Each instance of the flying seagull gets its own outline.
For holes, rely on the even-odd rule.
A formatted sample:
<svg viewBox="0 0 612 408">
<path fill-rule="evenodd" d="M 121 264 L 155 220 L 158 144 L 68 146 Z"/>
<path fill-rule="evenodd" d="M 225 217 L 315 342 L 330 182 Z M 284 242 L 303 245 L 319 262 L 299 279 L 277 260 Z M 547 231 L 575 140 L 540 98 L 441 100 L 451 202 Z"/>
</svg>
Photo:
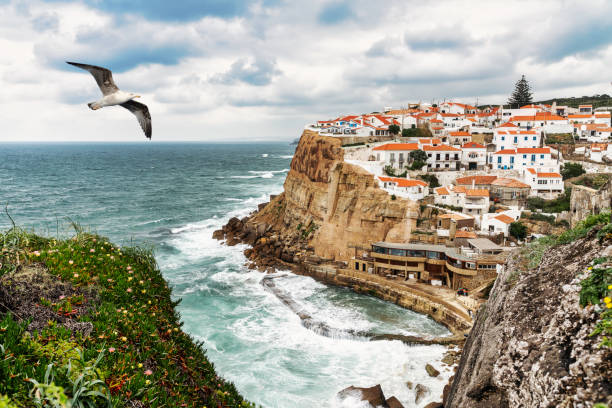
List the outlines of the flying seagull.
<svg viewBox="0 0 612 408">
<path fill-rule="evenodd" d="M 96 110 L 108 106 L 119 105 L 127 109 L 135 115 L 147 138 L 151 140 L 152 130 L 151 117 L 147 106 L 132 99 L 141 97 L 137 94 L 121 91 L 114 82 L 111 71 L 102 67 L 91 65 L 72 62 L 66 62 L 69 64 L 80 68 L 89 71 L 96 81 L 103 95 L 102 99 L 88 104 L 89 108 Z"/>
</svg>

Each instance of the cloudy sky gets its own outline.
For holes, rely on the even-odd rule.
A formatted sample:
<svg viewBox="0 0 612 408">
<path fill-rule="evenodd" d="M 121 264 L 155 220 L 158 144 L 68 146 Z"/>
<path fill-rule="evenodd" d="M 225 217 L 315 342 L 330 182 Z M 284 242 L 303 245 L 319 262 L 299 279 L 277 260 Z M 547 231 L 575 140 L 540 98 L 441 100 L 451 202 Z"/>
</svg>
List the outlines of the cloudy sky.
<svg viewBox="0 0 612 408">
<path fill-rule="evenodd" d="M 262 0 L 256 1 L 222 0 L 100 0 L 54 1 L 0 0 L 0 141 L 52 141 L 81 140 L 146 142 L 134 117 L 118 106 L 91 112 L 85 103 L 99 99 L 99 90 L 88 73 L 64 64 L 66 60 L 101 65 L 112 69 L 119 88 L 141 94 L 153 117 L 153 141 L 290 140 L 299 136 L 304 124 L 346 113 L 363 113 L 416 101 L 451 99 L 471 103 L 504 103 L 521 73 L 531 82 L 535 98 L 611 93 L 612 35 L 611 1 L 392 1 Z"/>
</svg>

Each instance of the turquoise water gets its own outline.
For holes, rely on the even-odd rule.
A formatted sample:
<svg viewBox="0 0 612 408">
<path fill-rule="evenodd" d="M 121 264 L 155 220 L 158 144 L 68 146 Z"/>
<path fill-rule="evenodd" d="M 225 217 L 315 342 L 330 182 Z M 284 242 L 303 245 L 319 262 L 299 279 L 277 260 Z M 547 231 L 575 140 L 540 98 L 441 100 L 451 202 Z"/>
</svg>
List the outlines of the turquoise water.
<svg viewBox="0 0 612 408">
<path fill-rule="evenodd" d="M 68 218 L 121 244 L 144 243 L 153 245 L 162 271 L 173 287 L 174 295 L 183 299 L 179 307 L 186 331 L 204 342 L 209 356 L 222 376 L 232 381 L 247 398 L 266 407 L 356 406 L 354 402 L 336 400 L 335 393 L 349 385 L 370 386 L 380 383 L 387 395 L 396 395 L 407 407 L 414 406 L 414 391 L 405 386 L 406 381 L 425 384 L 433 391 L 421 405 L 438 398 L 451 371 L 443 369 L 441 378 L 431 379 L 423 368 L 428 361 L 440 369 L 439 361 L 445 349 L 439 346 L 407 346 L 397 341 L 369 342 L 349 336 L 324 337 L 302 326 L 299 318 L 261 285 L 261 273 L 245 269 L 244 246 L 228 247 L 211 238 L 212 233 L 233 216 L 245 216 L 273 193 L 280 193 L 294 147 L 284 144 L 171 144 L 139 143 L 132 144 L 0 144 L 0 204 L 8 203 L 11 214 L 18 224 L 44 234 L 70 234 Z M 283 273 L 274 282 L 310 314 L 338 331 L 353 330 L 422 335 L 446 335 L 447 330 L 426 317 L 367 296 L 357 295 L 346 289 L 328 287 L 306 277 Z M 0 230 L 10 227 L 8 218 L 0 216 Z"/>
</svg>

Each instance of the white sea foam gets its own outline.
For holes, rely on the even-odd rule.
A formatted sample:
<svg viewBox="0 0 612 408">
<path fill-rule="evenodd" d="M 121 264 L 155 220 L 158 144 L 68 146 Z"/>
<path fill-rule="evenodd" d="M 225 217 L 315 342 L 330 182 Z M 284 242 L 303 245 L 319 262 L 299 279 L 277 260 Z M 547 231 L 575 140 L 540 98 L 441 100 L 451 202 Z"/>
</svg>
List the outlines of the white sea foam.
<svg viewBox="0 0 612 408">
<path fill-rule="evenodd" d="M 268 154 L 262 154 L 263 159 L 264 158 L 268 157 Z"/>
</svg>

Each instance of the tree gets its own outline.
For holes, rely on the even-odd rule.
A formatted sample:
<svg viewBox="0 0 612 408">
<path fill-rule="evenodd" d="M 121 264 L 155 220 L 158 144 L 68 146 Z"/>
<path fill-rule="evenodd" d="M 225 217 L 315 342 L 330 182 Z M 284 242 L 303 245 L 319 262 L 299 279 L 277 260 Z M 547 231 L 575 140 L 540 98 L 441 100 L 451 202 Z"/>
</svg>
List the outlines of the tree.
<svg viewBox="0 0 612 408">
<path fill-rule="evenodd" d="M 428 157 L 426 153 L 422 150 L 418 149 L 420 150 L 411 151 L 409 154 L 410 158 L 414 161 L 426 162 Z"/>
<path fill-rule="evenodd" d="M 512 222 L 510 225 L 510 229 L 509 231 L 511 236 L 515 237 L 518 240 L 523 240 L 526 238 L 527 234 L 527 227 L 523 224 L 520 222 Z"/>
<path fill-rule="evenodd" d="M 416 160 L 411 164 L 410 169 L 411 170 L 421 170 L 426 164 L 424 161 Z"/>
<path fill-rule="evenodd" d="M 400 126 L 395 124 L 390 124 L 392 125 L 389 125 L 388 129 L 391 134 L 395 135 L 399 134 L 400 130 Z"/>
<path fill-rule="evenodd" d="M 508 101 L 511 108 L 516 105 L 517 108 L 526 105 L 532 104 L 533 102 L 530 86 L 524 75 L 522 75 L 522 78 L 515 83 L 515 88 Z"/>
<path fill-rule="evenodd" d="M 567 163 L 563 165 L 561 172 L 561 173 L 563 180 L 579 176 L 585 173 L 585 171 L 583 167 L 580 163 Z"/>
<path fill-rule="evenodd" d="M 440 187 L 439 181 L 437 177 L 435 175 L 431 174 L 423 174 L 418 176 L 420 178 L 425 181 L 429 183 L 429 187 L 432 188 Z"/>
<path fill-rule="evenodd" d="M 418 130 L 414 128 L 404 128 L 406 129 L 402 129 L 401 136 L 404 137 L 416 137 L 418 133 Z"/>
</svg>

